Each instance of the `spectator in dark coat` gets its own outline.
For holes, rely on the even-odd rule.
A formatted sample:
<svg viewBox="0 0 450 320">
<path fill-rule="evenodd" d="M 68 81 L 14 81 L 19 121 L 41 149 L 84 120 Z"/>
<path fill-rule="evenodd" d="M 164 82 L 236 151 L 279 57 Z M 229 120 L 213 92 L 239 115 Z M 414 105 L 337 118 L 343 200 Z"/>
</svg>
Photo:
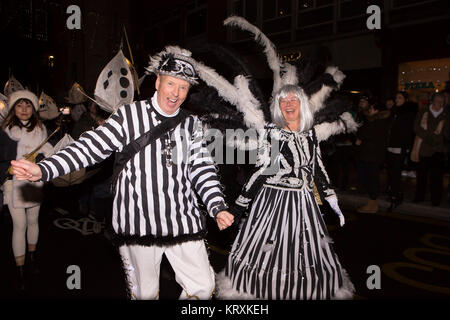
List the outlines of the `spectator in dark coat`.
<svg viewBox="0 0 450 320">
<path fill-rule="evenodd" d="M 414 128 L 417 135 L 414 151 L 418 152 L 418 157 L 419 165 L 417 173 L 417 184 L 414 202 L 419 202 L 424 201 L 429 173 L 431 182 L 431 201 L 433 206 L 439 206 L 442 198 L 443 184 L 443 179 L 445 164 L 445 140 L 450 137 L 450 111 L 444 108 L 445 100 L 444 94 L 440 93 L 435 93 L 432 97 L 432 104 L 428 107 L 418 112 L 415 122 Z"/>
<path fill-rule="evenodd" d="M 369 101 L 373 101 L 373 97 L 367 92 L 360 96 L 355 117 L 356 121 L 362 125 L 366 120 L 366 115 L 369 109 L 370 105 Z M 357 189 L 359 193 L 365 193 L 365 187 L 366 183 L 364 180 L 365 175 L 363 172 L 363 165 L 357 156 L 354 156 L 354 160 L 357 176 Z M 353 143 L 356 142 L 354 138 Z"/>
<path fill-rule="evenodd" d="M 0 151 L 1 149 L 0 156 L 0 185 L 1 187 L 9 176 L 8 169 L 10 165 L 10 160 L 15 159 L 17 150 L 17 141 L 12 140 L 3 130 L 0 130 Z M 3 206 L 3 192 L 0 186 L 0 213 L 2 212 Z"/>
<path fill-rule="evenodd" d="M 385 160 L 385 152 L 387 144 L 388 131 L 391 123 L 390 111 L 377 102 L 371 101 L 369 107 L 365 113 L 365 120 L 363 125 L 358 131 L 356 135 L 357 139 L 355 143 L 356 145 L 356 154 L 361 168 L 360 173 L 364 175 L 362 180 L 365 184 L 364 187 L 369 196 L 368 203 L 356 211 L 363 213 L 376 213 L 378 210 L 378 203 L 377 199 L 379 195 L 380 168 Z"/>
<path fill-rule="evenodd" d="M 74 188 L 74 193 L 79 195 L 79 210 L 82 215 L 87 215 L 92 219 L 101 221 L 105 218 L 111 218 L 106 215 L 110 210 L 108 209 L 112 204 L 112 194 L 109 193 L 110 181 L 114 160 L 113 156 L 104 161 L 89 168 L 87 171 L 97 172 L 89 179 Z M 78 121 L 74 125 L 71 135 L 76 141 L 85 132 L 96 128 L 103 123 L 110 116 L 107 112 L 103 110 L 93 101 L 88 107 L 87 111 L 83 113 Z"/>
<path fill-rule="evenodd" d="M 403 202 L 403 190 L 401 182 L 401 174 L 406 160 L 410 153 L 415 135 L 414 130 L 414 122 L 418 108 L 418 104 L 408 101 L 408 94 L 405 92 L 397 92 L 395 99 L 395 105 L 391 111 L 393 119 L 388 138 L 387 161 L 389 191 L 391 204 L 389 210 L 390 211 L 394 209 Z"/>
<path fill-rule="evenodd" d="M 109 114 L 104 111 L 100 109 L 96 103 L 92 102 L 89 106 L 87 111 L 82 114 L 79 120 L 75 123 L 71 133 L 71 135 L 75 141 L 80 137 L 80 135 L 86 131 L 92 130 L 96 128 L 101 124 L 108 118 Z"/>
<path fill-rule="evenodd" d="M 385 104 L 386 110 L 390 110 L 389 111 L 394 107 L 395 103 L 395 99 L 391 97 L 390 97 L 385 100 Z"/>
<path fill-rule="evenodd" d="M 444 94 L 445 100 L 445 107 L 443 108 L 450 108 L 450 89 L 445 89 L 441 92 Z"/>
</svg>

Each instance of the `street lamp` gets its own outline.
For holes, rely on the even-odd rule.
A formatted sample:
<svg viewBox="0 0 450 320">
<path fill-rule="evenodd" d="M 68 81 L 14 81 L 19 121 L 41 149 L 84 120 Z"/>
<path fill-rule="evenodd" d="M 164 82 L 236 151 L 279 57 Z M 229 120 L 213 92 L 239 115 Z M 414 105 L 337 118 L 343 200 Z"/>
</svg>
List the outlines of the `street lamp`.
<svg viewBox="0 0 450 320">
<path fill-rule="evenodd" d="M 49 55 L 48 58 L 48 66 L 52 68 L 54 67 L 54 57 L 53 55 Z"/>
</svg>

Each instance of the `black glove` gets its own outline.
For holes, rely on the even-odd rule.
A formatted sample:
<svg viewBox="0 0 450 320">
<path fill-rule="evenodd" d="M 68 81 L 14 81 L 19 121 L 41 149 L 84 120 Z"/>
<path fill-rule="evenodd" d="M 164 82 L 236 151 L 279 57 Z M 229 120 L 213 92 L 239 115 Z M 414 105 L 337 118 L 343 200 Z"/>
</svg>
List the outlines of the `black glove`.
<svg viewBox="0 0 450 320">
<path fill-rule="evenodd" d="M 246 208 L 242 206 L 236 205 L 238 204 L 234 204 L 230 206 L 231 207 L 227 210 L 234 216 L 234 220 L 233 225 L 238 225 L 240 220 L 242 219 L 242 217 L 246 215 Z"/>
</svg>

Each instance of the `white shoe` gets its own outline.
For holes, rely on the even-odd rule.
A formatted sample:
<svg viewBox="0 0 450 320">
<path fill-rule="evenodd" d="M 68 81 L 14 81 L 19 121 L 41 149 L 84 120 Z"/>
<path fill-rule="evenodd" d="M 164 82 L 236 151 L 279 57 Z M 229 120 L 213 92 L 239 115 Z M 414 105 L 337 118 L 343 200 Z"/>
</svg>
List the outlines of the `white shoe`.
<svg viewBox="0 0 450 320">
<path fill-rule="evenodd" d="M 54 210 L 55 211 L 63 215 L 68 215 L 69 213 L 68 211 L 59 207 L 55 207 Z"/>
<path fill-rule="evenodd" d="M 408 177 L 412 178 L 416 178 L 416 173 L 413 171 L 409 171 L 408 173 Z"/>
</svg>

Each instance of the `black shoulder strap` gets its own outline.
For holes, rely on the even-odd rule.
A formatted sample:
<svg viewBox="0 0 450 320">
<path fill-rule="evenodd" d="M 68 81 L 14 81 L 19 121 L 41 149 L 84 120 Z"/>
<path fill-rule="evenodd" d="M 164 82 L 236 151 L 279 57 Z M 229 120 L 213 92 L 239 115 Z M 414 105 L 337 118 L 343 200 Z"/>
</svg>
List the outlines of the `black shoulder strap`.
<svg viewBox="0 0 450 320">
<path fill-rule="evenodd" d="M 141 150 L 146 146 L 156 140 L 164 134 L 174 128 L 184 120 L 189 114 L 186 110 L 180 109 L 180 112 L 174 117 L 167 119 L 157 126 L 153 128 L 153 130 L 147 132 L 123 148 L 122 152 L 130 155 L 129 159 L 131 159 L 135 154 Z"/>
<path fill-rule="evenodd" d="M 174 128 L 184 120 L 190 113 L 182 109 L 180 109 L 179 113 L 174 117 L 168 119 L 164 121 L 158 125 L 124 147 L 121 152 L 117 152 L 115 156 L 115 160 L 113 172 L 112 177 L 112 183 L 115 185 L 118 176 L 125 166 L 127 162 L 133 158 L 135 154 L 142 150 L 148 145 L 159 138 L 164 134 Z"/>
</svg>

